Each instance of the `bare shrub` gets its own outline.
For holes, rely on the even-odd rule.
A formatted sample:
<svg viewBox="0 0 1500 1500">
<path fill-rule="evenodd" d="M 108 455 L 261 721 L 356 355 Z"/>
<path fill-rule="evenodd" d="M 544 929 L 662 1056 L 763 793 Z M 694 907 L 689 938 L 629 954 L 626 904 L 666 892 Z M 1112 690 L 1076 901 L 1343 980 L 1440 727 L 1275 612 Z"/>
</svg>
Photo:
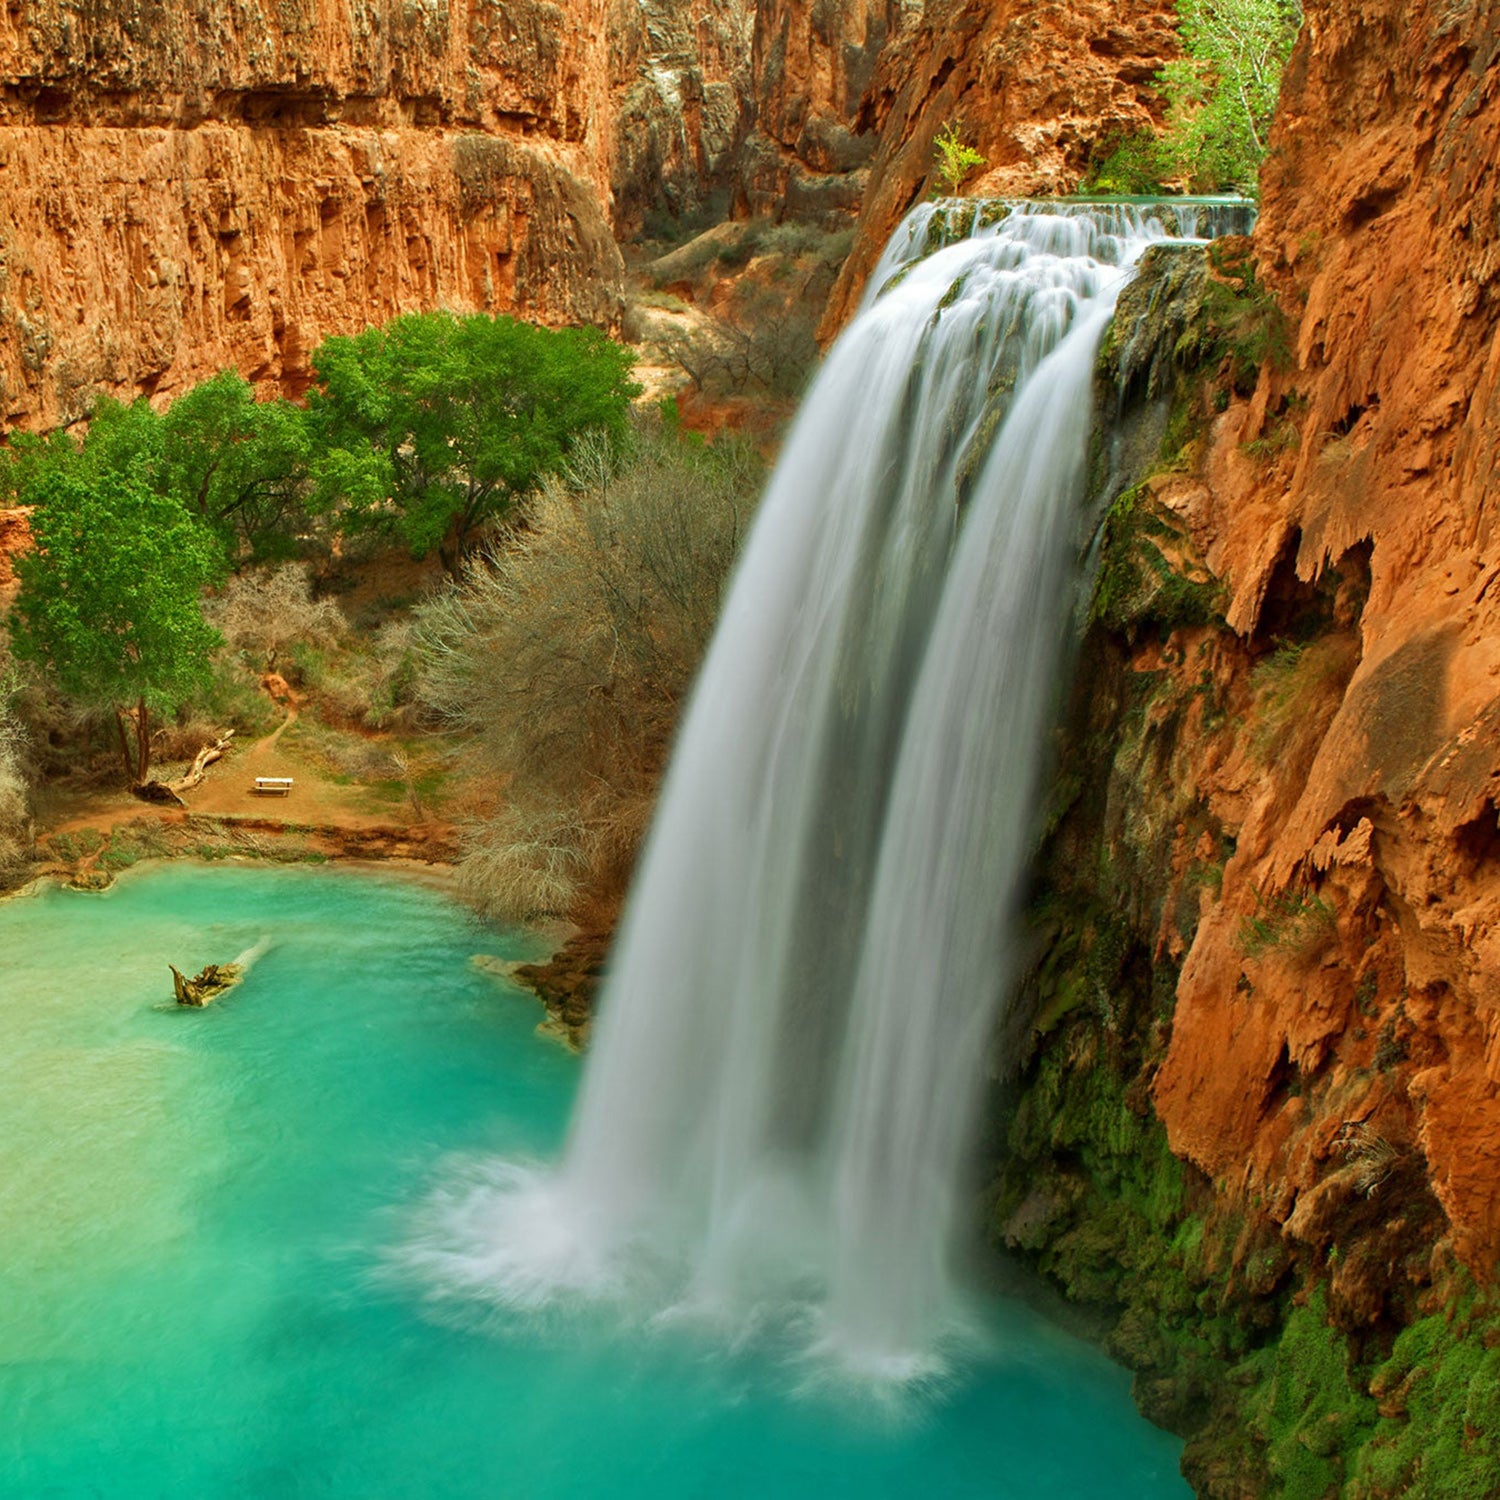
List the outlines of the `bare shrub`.
<svg viewBox="0 0 1500 1500">
<path fill-rule="evenodd" d="M 1356 1188 L 1363 1196 L 1370 1197 L 1393 1175 L 1404 1159 L 1406 1153 L 1367 1123 L 1357 1122 L 1344 1125 L 1340 1133 L 1342 1145 L 1352 1169 Z"/>
<path fill-rule="evenodd" d="M 713 324 L 670 340 L 669 353 L 699 389 L 711 395 L 742 395 L 753 390 L 769 396 L 791 397 L 799 394 L 818 356 L 816 307 L 821 303 L 784 288 L 748 283 L 722 306 Z"/>
<path fill-rule="evenodd" d="M 506 786 L 506 804 L 497 817 L 472 828 L 463 878 L 472 900 L 494 914 L 517 919 L 568 911 L 581 896 L 624 885 L 629 874 L 685 695 L 714 628 L 722 591 L 762 479 L 760 462 L 747 448 L 696 444 L 658 427 L 643 432 L 626 464 L 615 473 L 603 453 L 585 446 L 568 475 L 547 485 L 528 509 L 528 526 L 498 538 L 458 585 L 420 607 L 415 631 L 422 699 L 471 741 L 477 776 Z"/>
<path fill-rule="evenodd" d="M 271 570 L 256 569 L 230 578 L 216 597 L 205 602 L 204 615 L 223 636 L 228 647 L 245 655 L 260 654 L 265 669 L 275 668 L 279 652 L 293 642 L 331 648 L 348 633 L 348 624 L 336 602 L 313 599 L 309 566 L 293 562 Z"/>
<path fill-rule="evenodd" d="M 708 315 L 662 341 L 663 350 L 690 378 L 695 388 L 715 397 L 789 398 L 799 395 L 818 357 L 816 321 L 854 239 L 850 231 L 829 232 L 807 224 L 752 222 L 722 226 L 647 268 L 659 290 L 639 294 L 648 305 L 663 306 L 661 286 L 686 283 L 693 288 L 693 299 Z"/>
<path fill-rule="evenodd" d="M 313 695 L 323 716 L 332 722 L 378 730 L 396 727 L 415 702 L 417 668 L 410 620 L 397 618 L 369 635 L 352 635 L 335 647 L 298 640 L 288 646 L 284 665 L 289 681 Z"/>
</svg>

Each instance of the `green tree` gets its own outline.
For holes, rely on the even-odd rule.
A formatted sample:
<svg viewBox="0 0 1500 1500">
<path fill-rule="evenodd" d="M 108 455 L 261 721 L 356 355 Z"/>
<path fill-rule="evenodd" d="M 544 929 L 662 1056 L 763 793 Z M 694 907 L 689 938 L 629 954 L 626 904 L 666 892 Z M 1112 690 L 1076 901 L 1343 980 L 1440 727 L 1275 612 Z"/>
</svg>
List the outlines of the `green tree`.
<svg viewBox="0 0 1500 1500">
<path fill-rule="evenodd" d="M 307 413 L 288 401 L 256 401 L 252 386 L 235 371 L 226 371 L 178 396 L 164 412 L 157 412 L 143 397 L 127 405 L 105 395 L 95 401 L 82 441 L 63 429 L 43 437 L 16 433 L 7 444 L 0 490 L 18 503 L 30 503 L 26 494 L 50 471 L 96 479 L 108 474 L 136 474 L 162 495 L 175 499 L 218 537 L 228 558 L 235 561 L 276 561 L 293 556 L 312 521 L 307 508 L 312 444 Z"/>
<path fill-rule="evenodd" d="M 1170 65 L 1158 76 L 1169 107 L 1165 145 L 1170 169 L 1192 186 L 1254 193 L 1283 72 L 1302 22 L 1301 0 L 1177 0 L 1179 24 L 1188 57 Z"/>
<path fill-rule="evenodd" d="M 151 715 L 174 708 L 208 680 L 210 653 L 219 641 L 201 614 L 200 593 L 223 570 L 220 549 L 177 501 L 154 490 L 135 464 L 124 470 L 91 474 L 54 467 L 39 476 L 28 492 L 35 549 L 15 564 L 22 585 L 9 622 L 15 656 L 45 670 L 65 694 L 87 709 L 114 713 L 126 778 L 137 786 L 146 780 L 151 754 Z"/>
<path fill-rule="evenodd" d="M 633 356 L 594 328 L 550 330 L 508 318 L 435 313 L 400 316 L 385 327 L 325 341 L 313 355 L 316 382 L 308 397 L 320 452 L 314 464 L 315 483 L 330 503 L 337 499 L 351 523 L 391 527 L 420 557 L 436 546 L 449 570 L 457 574 L 476 531 L 564 465 L 580 435 L 601 430 L 614 442 L 624 437 L 634 386 L 629 379 Z"/>
<path fill-rule="evenodd" d="M 1156 78 L 1166 105 L 1165 129 L 1159 136 L 1147 131 L 1118 140 L 1086 180 L 1088 190 L 1132 194 L 1160 192 L 1165 182 L 1200 191 L 1240 191 L 1254 196 L 1283 72 L 1302 23 L 1301 0 L 1177 0 L 1179 28 L 1186 56 L 1163 69 Z"/>
<path fill-rule="evenodd" d="M 984 156 L 966 142 L 956 122 L 950 121 L 940 129 L 934 140 L 935 168 L 943 194 L 950 197 L 957 195 L 964 181 L 972 170 L 987 164 Z"/>
<path fill-rule="evenodd" d="M 256 401 L 252 385 L 235 371 L 225 371 L 176 398 L 160 418 L 160 444 L 153 475 L 159 489 L 176 499 L 218 533 L 230 557 L 255 562 L 284 560 L 293 556 L 313 521 L 308 508 L 313 445 L 308 413 L 288 400 Z"/>
</svg>

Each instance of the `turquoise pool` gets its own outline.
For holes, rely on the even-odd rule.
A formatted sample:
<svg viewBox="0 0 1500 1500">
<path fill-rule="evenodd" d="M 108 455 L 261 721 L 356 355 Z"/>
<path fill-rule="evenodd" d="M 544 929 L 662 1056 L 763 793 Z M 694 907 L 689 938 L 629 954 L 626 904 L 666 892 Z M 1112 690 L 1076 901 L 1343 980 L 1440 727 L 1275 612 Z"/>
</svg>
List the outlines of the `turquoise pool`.
<svg viewBox="0 0 1500 1500">
<path fill-rule="evenodd" d="M 52 889 L 0 903 L 0 1496 L 170 1500 L 445 1497 L 653 1497 L 1017 1497 L 1185 1497 L 1176 1443 L 1134 1413 L 1125 1373 L 1019 1304 L 994 1303 L 991 1352 L 946 1393 L 902 1413 L 806 1393 L 767 1350 L 718 1351 L 683 1329 L 624 1330 L 584 1319 L 497 1324 L 461 1315 L 389 1265 L 433 1186 L 476 1160 L 550 1158 L 560 1147 L 580 1061 L 535 1034 L 537 1004 L 474 968 L 472 955 L 532 956 L 535 941 L 477 926 L 436 888 L 366 872 L 179 864 L 134 871 L 103 896 Z M 242 985 L 204 1012 L 172 1006 L 169 961 L 189 972 L 267 943 Z"/>
</svg>

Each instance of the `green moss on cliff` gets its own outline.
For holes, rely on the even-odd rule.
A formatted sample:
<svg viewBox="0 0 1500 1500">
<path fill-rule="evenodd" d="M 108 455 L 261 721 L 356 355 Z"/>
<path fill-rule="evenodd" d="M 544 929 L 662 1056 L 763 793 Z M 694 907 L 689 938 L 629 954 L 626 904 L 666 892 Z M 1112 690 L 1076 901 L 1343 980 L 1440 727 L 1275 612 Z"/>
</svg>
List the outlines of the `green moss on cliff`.
<svg viewBox="0 0 1500 1500">
<path fill-rule="evenodd" d="M 1110 629 L 1132 635 L 1147 624 L 1167 633 L 1175 629 L 1221 623 L 1227 600 L 1224 588 L 1203 569 L 1184 562 L 1187 540 L 1166 512 L 1153 502 L 1145 485 L 1126 490 L 1112 505 L 1105 518 L 1102 550 L 1090 607 L 1090 619 Z"/>
<path fill-rule="evenodd" d="M 1384 1412 L 1354 1461 L 1350 1500 L 1382 1500 L 1396 1495 L 1421 1500 L 1489 1500 L 1500 1492 L 1500 1306 L 1493 1291 L 1481 1296 L 1471 1290 L 1461 1300 L 1412 1324 L 1397 1337 L 1390 1357 L 1375 1370 L 1369 1384 Z"/>
</svg>

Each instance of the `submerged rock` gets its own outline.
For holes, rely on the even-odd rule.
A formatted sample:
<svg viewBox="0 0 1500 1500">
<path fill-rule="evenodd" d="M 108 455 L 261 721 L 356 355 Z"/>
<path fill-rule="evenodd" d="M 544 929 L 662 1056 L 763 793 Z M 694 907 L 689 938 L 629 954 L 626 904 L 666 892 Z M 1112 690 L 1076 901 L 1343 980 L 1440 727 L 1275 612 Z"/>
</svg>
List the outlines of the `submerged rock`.
<svg viewBox="0 0 1500 1500">
<path fill-rule="evenodd" d="M 580 939 L 574 939 L 545 964 L 538 965 L 481 954 L 472 956 L 472 967 L 503 982 L 527 990 L 543 1002 L 548 1016 L 537 1028 L 538 1034 L 562 1043 L 577 1053 L 582 1050 L 588 1040 L 590 1015 L 589 1003 L 601 973 L 607 937 L 598 937 L 593 945 L 583 944 L 589 956 L 579 960 Z"/>
<path fill-rule="evenodd" d="M 180 1005 L 202 1009 L 238 984 L 244 976 L 245 967 L 237 963 L 208 964 L 193 979 L 188 979 L 173 965 L 168 965 L 173 975 L 175 1000 Z"/>
</svg>

